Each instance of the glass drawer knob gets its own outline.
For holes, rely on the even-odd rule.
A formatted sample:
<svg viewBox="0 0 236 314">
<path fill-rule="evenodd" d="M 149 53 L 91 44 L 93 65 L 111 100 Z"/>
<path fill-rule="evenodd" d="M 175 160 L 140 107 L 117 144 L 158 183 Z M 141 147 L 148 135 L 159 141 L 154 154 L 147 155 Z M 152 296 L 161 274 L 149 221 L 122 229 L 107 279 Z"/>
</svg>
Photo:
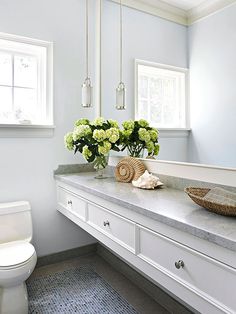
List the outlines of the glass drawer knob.
<svg viewBox="0 0 236 314">
<path fill-rule="evenodd" d="M 179 269 L 184 267 L 184 262 L 181 260 L 177 261 L 179 262 L 175 262 L 175 266 L 178 270 Z"/>
</svg>

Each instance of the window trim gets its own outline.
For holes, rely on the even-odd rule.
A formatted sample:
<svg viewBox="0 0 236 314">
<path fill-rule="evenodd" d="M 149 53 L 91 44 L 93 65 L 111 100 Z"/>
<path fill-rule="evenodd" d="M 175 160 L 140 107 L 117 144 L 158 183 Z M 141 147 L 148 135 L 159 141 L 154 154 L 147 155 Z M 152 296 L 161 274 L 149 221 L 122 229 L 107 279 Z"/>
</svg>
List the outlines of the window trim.
<svg viewBox="0 0 236 314">
<path fill-rule="evenodd" d="M 140 65 L 154 67 L 163 69 L 176 71 L 181 72 L 185 74 L 185 81 L 186 85 L 185 92 L 185 127 L 177 128 L 173 128 L 168 127 L 166 128 L 157 128 L 168 133 L 174 133 L 176 134 L 183 131 L 190 131 L 190 121 L 189 90 L 189 69 L 187 68 L 178 67 L 170 65 L 147 61 L 139 59 L 135 59 L 134 62 L 134 74 L 135 80 L 134 78 L 135 85 L 134 89 L 135 111 L 135 119 L 138 119 L 138 66 Z"/>
<path fill-rule="evenodd" d="M 53 95 L 53 43 L 46 41 L 17 35 L 13 34 L 5 33 L 0 32 L 0 40 L 6 40 L 19 43 L 32 45 L 46 48 L 46 78 L 45 82 L 46 94 L 46 104 L 45 108 L 46 114 L 46 118 L 47 120 L 45 124 L 42 123 L 38 124 L 29 124 L 27 130 L 31 130 L 34 128 L 42 129 L 47 128 L 55 128 L 54 123 Z M 25 129 L 26 125 L 20 124 L 5 123 L 1 125 L 1 129 L 6 126 L 6 130 L 10 128 L 14 128 L 21 126 Z M 28 54 L 31 55 L 30 51 Z M 42 126 L 42 128 L 39 127 Z"/>
<path fill-rule="evenodd" d="M 54 133 L 55 126 L 53 125 L 46 125 L 26 124 L 0 124 L 0 138 L 48 138 L 53 137 Z"/>
</svg>

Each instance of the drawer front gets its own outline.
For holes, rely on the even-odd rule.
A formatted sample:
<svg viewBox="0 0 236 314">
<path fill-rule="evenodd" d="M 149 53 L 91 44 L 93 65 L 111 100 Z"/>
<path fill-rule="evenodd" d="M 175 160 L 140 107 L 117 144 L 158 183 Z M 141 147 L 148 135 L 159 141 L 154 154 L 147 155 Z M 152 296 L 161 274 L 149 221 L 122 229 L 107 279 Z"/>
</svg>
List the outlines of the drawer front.
<svg viewBox="0 0 236 314">
<path fill-rule="evenodd" d="M 86 201 L 81 198 L 75 194 L 72 193 L 60 187 L 58 187 L 58 196 L 57 194 L 58 199 L 58 203 L 65 208 L 83 220 L 85 220 L 86 214 L 86 208 L 87 206 Z"/>
<path fill-rule="evenodd" d="M 120 216 L 102 208 L 92 204 L 88 204 L 88 223 L 95 228 L 105 234 L 113 240 L 130 250 L 134 253 L 135 245 L 135 224 L 132 222 Z"/>
<path fill-rule="evenodd" d="M 218 303 L 221 308 L 226 308 L 225 313 L 236 313 L 236 302 L 234 297 L 236 284 L 236 270 L 206 256 L 152 231 L 141 226 L 139 226 L 139 237 L 138 256 L 161 271 L 172 277 L 196 292 L 207 298 L 214 298 L 213 302 Z M 179 261 L 183 261 L 184 264 L 182 268 L 181 263 L 176 265 L 174 264 Z"/>
</svg>

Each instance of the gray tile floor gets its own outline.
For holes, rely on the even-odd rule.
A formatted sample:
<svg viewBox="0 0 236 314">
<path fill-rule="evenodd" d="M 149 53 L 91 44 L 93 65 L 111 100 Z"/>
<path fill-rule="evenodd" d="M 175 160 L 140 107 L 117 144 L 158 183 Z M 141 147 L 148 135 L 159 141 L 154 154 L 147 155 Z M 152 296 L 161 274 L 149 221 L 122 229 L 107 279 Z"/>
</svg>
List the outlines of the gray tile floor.
<svg viewBox="0 0 236 314">
<path fill-rule="evenodd" d="M 120 273 L 114 269 L 104 260 L 100 257 L 95 254 L 93 255 L 80 257 L 75 259 L 71 259 L 66 261 L 36 268 L 29 280 L 36 277 L 49 274 L 68 269 L 72 267 L 77 267 L 90 264 L 89 265 L 93 266 L 96 272 L 101 276 L 122 296 L 141 314 L 168 314 L 169 312 L 156 302 L 149 296 L 138 287 Z"/>
</svg>

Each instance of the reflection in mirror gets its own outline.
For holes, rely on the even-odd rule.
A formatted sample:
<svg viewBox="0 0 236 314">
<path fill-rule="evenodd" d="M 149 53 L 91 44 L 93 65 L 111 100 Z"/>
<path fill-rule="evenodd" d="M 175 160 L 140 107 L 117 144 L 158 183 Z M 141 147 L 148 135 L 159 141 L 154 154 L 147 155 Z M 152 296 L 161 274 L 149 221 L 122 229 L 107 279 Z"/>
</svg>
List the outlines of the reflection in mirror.
<svg viewBox="0 0 236 314">
<path fill-rule="evenodd" d="M 124 6 L 123 15 L 124 82 L 127 82 L 127 111 L 118 112 L 113 105 L 115 101 L 114 89 L 119 75 L 119 8 L 117 4 L 111 1 L 103 0 L 102 43 L 102 115 L 116 119 L 120 122 L 127 119 L 135 119 L 135 109 L 138 105 L 138 97 L 135 96 L 135 59 L 189 70 L 189 83 L 186 88 L 186 106 L 184 105 L 185 97 L 176 97 L 178 104 L 173 102 L 173 95 L 164 119 L 160 117 L 160 106 L 154 110 L 153 117 L 149 117 L 160 129 L 160 144 L 161 148 L 158 159 L 208 164 L 236 168 L 236 90 L 235 86 L 236 76 L 236 65 L 235 61 L 236 47 L 235 31 L 236 27 L 236 4 L 231 5 L 188 26 L 183 25 Z M 142 113 L 136 116 L 141 117 L 147 115 L 151 100 L 146 99 L 142 104 Z M 162 121 L 171 121 L 168 115 L 179 119 L 179 123 L 171 125 Z M 160 84 L 157 84 L 155 94 L 161 94 Z M 186 114 L 180 112 L 182 108 L 186 108 Z M 179 89 L 175 88 L 175 92 L 180 94 Z M 190 122 L 186 125 L 186 117 Z"/>
<path fill-rule="evenodd" d="M 188 83 L 187 77 L 188 71 L 185 69 L 175 67 L 167 66 L 160 64 L 147 62 L 139 60 L 135 60 L 135 119 L 146 119 L 153 127 L 164 128 L 179 128 L 184 129 L 189 123 L 189 118 L 186 114 L 186 97 L 187 99 L 186 87 Z"/>
</svg>

